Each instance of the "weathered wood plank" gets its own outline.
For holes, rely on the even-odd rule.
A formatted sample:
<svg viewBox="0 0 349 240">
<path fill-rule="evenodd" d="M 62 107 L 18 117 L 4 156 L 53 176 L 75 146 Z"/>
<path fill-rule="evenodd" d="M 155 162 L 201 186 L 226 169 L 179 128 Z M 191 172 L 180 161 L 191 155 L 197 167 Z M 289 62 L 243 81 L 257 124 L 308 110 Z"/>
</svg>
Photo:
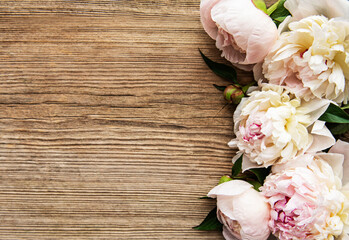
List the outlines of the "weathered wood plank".
<svg viewBox="0 0 349 240">
<path fill-rule="evenodd" d="M 219 112 L 224 102 L 211 84 L 223 81 L 211 74 L 202 61 L 196 49 L 200 48 L 212 57 L 219 58 L 213 42 L 206 35 L 199 23 L 199 1 L 145 1 L 0 1 L 0 73 L 1 77 L 0 88 L 0 239 L 217 239 L 222 238 L 218 232 L 197 232 L 190 228 L 200 222 L 214 204 L 197 199 L 210 189 L 221 175 L 229 171 L 232 152 L 225 144 L 232 136 L 231 109 L 227 108 Z"/>
</svg>

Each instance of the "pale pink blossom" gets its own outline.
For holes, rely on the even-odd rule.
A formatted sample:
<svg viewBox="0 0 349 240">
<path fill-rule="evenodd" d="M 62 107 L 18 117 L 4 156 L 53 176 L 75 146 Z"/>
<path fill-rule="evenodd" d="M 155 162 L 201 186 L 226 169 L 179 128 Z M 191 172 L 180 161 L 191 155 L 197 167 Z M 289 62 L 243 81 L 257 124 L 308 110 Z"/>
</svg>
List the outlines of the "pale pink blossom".
<svg viewBox="0 0 349 240">
<path fill-rule="evenodd" d="M 327 239 L 348 239 L 349 217 L 349 192 L 346 188 L 342 186 L 343 167 L 349 159 L 345 158 L 343 154 L 348 154 L 349 148 L 349 143 L 337 142 L 329 153 L 305 154 L 283 164 L 273 166 L 272 173 L 267 177 L 261 190 L 263 194 L 268 200 L 271 207 L 271 218 L 269 225 L 273 233 L 281 240 L 289 240 L 314 239 L 318 240 Z M 346 149 L 341 149 L 342 154 L 336 151 L 345 145 Z"/>
<path fill-rule="evenodd" d="M 316 100 L 309 102 L 304 102 L 290 93 L 282 87 L 269 84 L 263 86 L 261 91 L 253 91 L 249 98 L 244 98 L 238 106 L 234 114 L 235 132 L 236 137 L 229 142 L 228 145 L 239 150 L 233 161 L 237 160 L 243 153 L 243 170 L 258 167 L 267 167 L 276 164 L 281 164 L 307 151 L 312 152 L 320 151 L 333 145 L 335 141 L 333 137 L 323 122 L 317 120 L 327 108 L 329 104 L 329 100 Z"/>
<path fill-rule="evenodd" d="M 262 61 L 267 54 L 278 37 L 277 29 L 271 18 L 262 11 L 255 7 L 251 0 L 202 0 L 200 8 L 201 20 L 203 26 L 208 35 L 216 41 L 216 47 L 222 51 L 222 56 L 235 65 L 246 70 L 251 70 L 254 64 Z"/>
<path fill-rule="evenodd" d="M 238 180 L 234 180 L 220 184 L 212 189 L 208 194 L 209 197 L 217 198 L 217 216 L 219 220 L 223 225 L 223 234 L 226 240 L 233 240 L 237 239 L 248 240 L 266 240 L 270 234 L 268 223 L 270 217 L 269 213 L 270 209 L 263 195 L 253 189 L 252 185 L 244 181 Z"/>
</svg>

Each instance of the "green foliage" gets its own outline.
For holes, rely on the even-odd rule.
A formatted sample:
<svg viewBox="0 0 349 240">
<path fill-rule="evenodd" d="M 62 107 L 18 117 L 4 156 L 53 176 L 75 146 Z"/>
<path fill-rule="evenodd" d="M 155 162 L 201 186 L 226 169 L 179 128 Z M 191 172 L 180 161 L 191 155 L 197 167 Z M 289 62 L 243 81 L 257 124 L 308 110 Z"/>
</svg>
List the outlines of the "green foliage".
<svg viewBox="0 0 349 240">
<path fill-rule="evenodd" d="M 237 76 L 236 71 L 234 68 L 227 65 L 215 62 L 210 59 L 203 54 L 199 48 L 199 51 L 203 59 L 209 68 L 217 75 L 236 84 L 238 84 L 237 80 Z"/>
<path fill-rule="evenodd" d="M 217 218 L 216 211 L 217 213 L 217 207 L 214 208 L 214 209 L 210 211 L 208 215 L 206 217 L 201 224 L 195 227 L 193 227 L 193 229 L 200 230 L 222 230 L 222 225 Z"/>
<path fill-rule="evenodd" d="M 202 197 L 198 198 L 200 199 L 213 199 L 213 198 L 206 196 Z"/>
<path fill-rule="evenodd" d="M 344 123 L 340 124 L 336 123 L 326 123 L 326 125 L 333 135 L 340 135 L 346 133 L 348 130 L 349 132 L 349 123 Z"/>
<path fill-rule="evenodd" d="M 271 169 L 270 167 L 268 168 L 259 168 L 249 169 L 249 171 L 253 173 L 256 176 L 258 181 L 259 181 L 259 183 L 263 184 L 266 177 L 270 174 Z"/>
<path fill-rule="evenodd" d="M 325 112 L 319 119 L 320 120 L 325 121 L 331 123 L 348 124 L 349 122 L 349 115 L 342 109 L 338 106 L 334 104 L 331 103 Z"/>
<path fill-rule="evenodd" d="M 215 84 L 212 85 L 218 90 L 223 92 L 225 90 L 226 86 L 219 86 Z"/>
<path fill-rule="evenodd" d="M 241 155 L 235 162 L 232 168 L 232 172 L 231 177 L 233 178 L 237 176 L 241 171 L 242 167 L 242 163 L 243 155 Z"/>
<path fill-rule="evenodd" d="M 280 0 L 267 9 L 267 14 L 273 19 L 274 23 L 278 26 L 284 21 L 286 17 L 290 15 L 290 13 L 284 6 L 284 4 L 286 0 Z"/>
<path fill-rule="evenodd" d="M 259 188 L 263 185 L 259 182 L 254 180 L 249 179 L 245 180 L 252 185 L 253 185 L 254 189 L 257 191 L 259 191 Z"/>
</svg>

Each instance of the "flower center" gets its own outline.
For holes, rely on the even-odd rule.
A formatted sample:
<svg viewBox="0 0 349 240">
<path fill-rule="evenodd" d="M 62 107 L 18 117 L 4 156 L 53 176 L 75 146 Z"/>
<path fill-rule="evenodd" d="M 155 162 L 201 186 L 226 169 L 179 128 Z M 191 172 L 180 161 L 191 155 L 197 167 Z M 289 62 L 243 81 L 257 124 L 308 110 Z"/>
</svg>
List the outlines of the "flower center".
<svg viewBox="0 0 349 240">
<path fill-rule="evenodd" d="M 305 50 L 300 53 L 300 57 L 303 58 L 303 55 L 309 50 L 307 49 Z"/>
<path fill-rule="evenodd" d="M 276 202 L 274 206 L 275 208 L 275 210 L 278 215 L 277 219 L 276 221 L 280 223 L 286 224 L 292 227 L 296 226 L 295 225 L 295 219 L 298 215 L 293 212 L 285 212 L 284 210 L 290 198 L 286 196 L 284 200 L 280 200 Z"/>
<path fill-rule="evenodd" d="M 264 135 L 261 131 L 262 124 L 256 123 L 252 123 L 246 128 L 245 129 L 245 133 L 243 137 L 243 139 L 245 142 L 249 142 L 254 141 L 258 139 L 260 139 L 264 137 Z"/>
</svg>

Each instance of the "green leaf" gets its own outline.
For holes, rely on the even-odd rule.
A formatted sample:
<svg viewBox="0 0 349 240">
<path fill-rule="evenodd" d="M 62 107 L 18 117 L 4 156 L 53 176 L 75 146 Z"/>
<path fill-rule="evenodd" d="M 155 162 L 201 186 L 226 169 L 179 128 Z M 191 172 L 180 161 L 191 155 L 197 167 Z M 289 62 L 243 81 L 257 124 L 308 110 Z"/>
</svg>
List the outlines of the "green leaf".
<svg viewBox="0 0 349 240">
<path fill-rule="evenodd" d="M 217 218 L 216 211 L 217 213 L 217 207 L 214 208 L 214 209 L 210 211 L 208 215 L 206 217 L 201 224 L 195 227 L 193 227 L 193 229 L 200 230 L 222 230 L 222 225 Z"/>
<path fill-rule="evenodd" d="M 267 9 L 267 14 L 270 16 L 276 9 L 279 3 L 279 1 L 275 3 Z"/>
<path fill-rule="evenodd" d="M 252 185 L 253 185 L 254 189 L 257 191 L 259 191 L 259 188 L 263 185 L 257 181 L 249 179 L 244 180 L 246 181 Z"/>
<path fill-rule="evenodd" d="M 267 13 L 267 8 L 265 3 L 264 0 L 252 0 L 252 1 L 256 7 L 266 13 Z"/>
<path fill-rule="evenodd" d="M 275 19 L 279 17 L 282 17 L 290 15 L 290 13 L 284 6 L 284 4 L 286 0 L 279 0 L 277 3 L 277 5 L 275 9 L 270 15 L 271 18 L 272 16 L 272 19 Z"/>
<path fill-rule="evenodd" d="M 340 124 L 336 123 L 327 123 L 326 125 L 333 135 L 338 135 L 346 133 L 348 130 L 349 132 L 349 123 Z"/>
<path fill-rule="evenodd" d="M 207 57 L 202 53 L 200 49 L 199 50 L 199 51 L 203 59 L 209 68 L 217 75 L 232 82 L 236 84 L 238 84 L 237 80 L 237 76 L 236 72 L 234 68 L 226 65 L 225 64 L 217 63 L 213 61 Z"/>
<path fill-rule="evenodd" d="M 349 119 L 347 119 L 340 117 L 340 116 L 329 113 L 324 113 L 319 119 L 327 122 L 336 123 L 349 123 Z"/>
<path fill-rule="evenodd" d="M 226 86 L 219 86 L 215 84 L 212 85 L 218 90 L 223 92 L 225 90 Z"/>
<path fill-rule="evenodd" d="M 232 168 L 232 173 L 231 177 L 233 178 L 237 176 L 241 171 L 242 167 L 242 163 L 243 155 L 241 155 L 235 162 Z"/>
<path fill-rule="evenodd" d="M 207 196 L 205 196 L 203 197 L 198 198 L 201 199 L 215 199 Z"/>
<path fill-rule="evenodd" d="M 319 119 L 320 120 L 325 121 L 331 123 L 349 123 L 349 115 L 337 105 L 331 103 L 325 112 Z"/>
<path fill-rule="evenodd" d="M 279 22 L 280 23 L 284 21 L 287 16 L 282 16 L 284 17 L 279 17 L 274 19 L 274 21 Z"/>
<path fill-rule="evenodd" d="M 284 4 L 286 0 L 279 0 L 276 4 L 276 6 L 272 5 L 267 11 L 267 12 L 274 21 L 274 23 L 278 26 L 286 17 L 290 15 L 290 13 L 284 6 Z"/>
<path fill-rule="evenodd" d="M 259 182 L 259 183 L 263 184 L 266 177 L 269 175 L 271 168 L 255 168 L 253 169 L 249 169 L 249 171 L 253 173 L 257 178 Z"/>
<path fill-rule="evenodd" d="M 256 85 L 257 82 L 253 82 L 249 83 L 249 84 L 244 86 L 241 88 L 244 94 L 245 93 L 246 93 L 250 87 Z"/>
</svg>

